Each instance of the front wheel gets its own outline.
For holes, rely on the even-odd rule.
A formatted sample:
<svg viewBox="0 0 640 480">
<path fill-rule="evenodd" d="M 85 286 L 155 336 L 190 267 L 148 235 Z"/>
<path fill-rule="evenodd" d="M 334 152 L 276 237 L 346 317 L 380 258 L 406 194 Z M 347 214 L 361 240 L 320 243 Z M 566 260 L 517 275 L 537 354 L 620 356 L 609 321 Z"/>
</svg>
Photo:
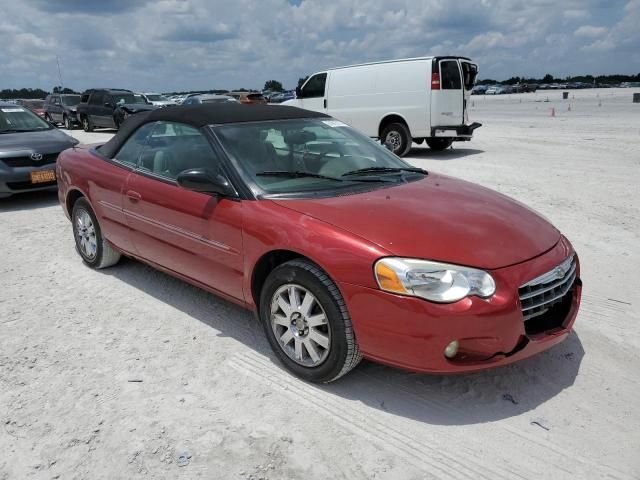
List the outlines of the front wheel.
<svg viewBox="0 0 640 480">
<path fill-rule="evenodd" d="M 383 128 L 381 136 L 381 140 L 384 145 L 388 146 L 393 153 L 399 156 L 404 156 L 410 150 L 412 139 L 408 127 L 402 123 L 391 123 Z"/>
<path fill-rule="evenodd" d="M 85 198 L 80 198 L 75 202 L 72 212 L 72 223 L 76 249 L 82 258 L 85 264 L 92 268 L 97 269 L 105 268 L 113 265 L 117 263 L 121 256 L 104 238 L 94 212 L 88 202 Z"/>
<path fill-rule="evenodd" d="M 442 151 L 446 149 L 452 145 L 453 140 L 445 138 L 429 138 L 425 140 L 427 144 L 433 151 Z"/>
<path fill-rule="evenodd" d="M 285 367 L 296 375 L 308 381 L 326 383 L 336 380 L 348 372 L 360 362 L 361 356 L 346 305 L 335 283 L 316 265 L 306 260 L 297 259 L 285 263 L 275 268 L 267 278 L 260 295 L 260 316 L 266 335 L 273 350 Z"/>
<path fill-rule="evenodd" d="M 73 128 L 73 123 L 68 115 L 65 115 L 63 119 L 65 127 L 68 130 L 72 130 Z"/>
<path fill-rule="evenodd" d="M 82 118 L 82 122 L 83 130 L 86 132 L 92 132 L 94 128 L 91 122 L 88 117 L 89 116 L 83 116 Z"/>
</svg>

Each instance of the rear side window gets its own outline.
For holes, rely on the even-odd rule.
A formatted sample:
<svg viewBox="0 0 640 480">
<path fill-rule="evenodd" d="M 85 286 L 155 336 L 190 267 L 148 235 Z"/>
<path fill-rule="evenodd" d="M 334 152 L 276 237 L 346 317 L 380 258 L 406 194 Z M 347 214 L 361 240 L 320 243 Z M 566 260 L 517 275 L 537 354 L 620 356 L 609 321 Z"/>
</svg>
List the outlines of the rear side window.
<svg viewBox="0 0 640 480">
<path fill-rule="evenodd" d="M 146 144 L 147 139 L 154 126 L 154 123 L 149 123 L 142 126 L 132 134 L 116 154 L 115 159 L 119 162 L 134 168 L 137 166 L 138 160 Z"/>
<path fill-rule="evenodd" d="M 462 84 L 460 75 L 460 71 L 458 66 L 458 62 L 454 60 L 446 60 L 440 62 L 441 78 L 441 88 L 445 90 L 450 89 L 462 89 Z"/>
<path fill-rule="evenodd" d="M 320 73 L 310 78 L 303 87 L 301 91 L 301 98 L 309 98 L 324 97 L 327 73 Z"/>
<path fill-rule="evenodd" d="M 463 74 L 464 84 L 465 90 L 470 90 L 473 88 L 477 74 L 477 65 L 471 63 L 465 62 L 461 62 L 461 65 Z"/>
<path fill-rule="evenodd" d="M 90 104 L 95 105 L 101 105 L 103 104 L 104 94 L 103 92 L 96 92 L 91 96 L 90 103 Z"/>
</svg>

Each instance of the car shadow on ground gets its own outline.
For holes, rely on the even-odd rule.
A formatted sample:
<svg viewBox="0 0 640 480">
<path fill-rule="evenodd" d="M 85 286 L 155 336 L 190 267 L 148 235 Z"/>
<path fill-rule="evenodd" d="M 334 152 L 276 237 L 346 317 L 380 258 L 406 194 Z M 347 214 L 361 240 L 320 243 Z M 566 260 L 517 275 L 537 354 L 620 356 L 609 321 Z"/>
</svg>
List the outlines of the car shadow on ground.
<svg viewBox="0 0 640 480">
<path fill-rule="evenodd" d="M 441 376 L 411 373 L 366 361 L 344 377 L 328 385 L 307 384 L 313 389 L 355 402 L 395 415 L 435 425 L 458 425 L 482 423 L 520 415 L 530 411 L 559 394 L 574 383 L 584 352 L 578 335 L 573 331 L 568 338 L 559 345 L 534 357 L 509 366 L 470 374 Z M 134 260 L 124 259 L 121 264 L 99 272 L 117 278 L 219 331 L 220 335 L 232 337 L 265 357 L 264 361 L 278 374 L 283 373 L 288 375 L 271 350 L 260 324 L 251 312 Z M 547 428 L 544 419 L 533 417 L 529 420 L 541 428 Z M 292 382 L 303 382 L 291 376 Z"/>
<path fill-rule="evenodd" d="M 13 195 L 6 198 L 0 198 L 0 212 L 5 212 L 29 210 L 53 206 L 57 204 L 59 200 L 56 191 L 38 191 L 34 192 L 27 192 Z"/>
<path fill-rule="evenodd" d="M 455 148 L 455 146 L 442 151 L 436 151 L 432 150 L 426 146 L 414 146 L 405 156 L 407 160 L 416 159 L 424 159 L 445 161 L 452 160 L 484 153 L 484 150 L 468 148 Z"/>
</svg>

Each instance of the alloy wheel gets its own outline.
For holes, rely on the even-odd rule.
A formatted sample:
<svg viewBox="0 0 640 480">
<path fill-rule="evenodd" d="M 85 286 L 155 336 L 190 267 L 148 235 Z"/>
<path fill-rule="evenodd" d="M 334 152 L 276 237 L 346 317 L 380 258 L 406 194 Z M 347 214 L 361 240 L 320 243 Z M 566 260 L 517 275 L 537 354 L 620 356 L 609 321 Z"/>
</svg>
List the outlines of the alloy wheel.
<svg viewBox="0 0 640 480">
<path fill-rule="evenodd" d="M 271 327 L 279 346 L 286 355 L 300 365 L 307 367 L 316 367 L 325 361 L 329 353 L 331 345 L 331 332 L 329 323 L 325 312 L 317 298 L 308 289 L 296 284 L 286 284 L 278 288 L 272 297 L 270 314 L 271 318 Z"/>
<path fill-rule="evenodd" d="M 94 259 L 97 253 L 97 240 L 95 227 L 88 212 L 84 210 L 80 210 L 76 216 L 76 242 L 84 257 L 90 260 Z"/>
</svg>

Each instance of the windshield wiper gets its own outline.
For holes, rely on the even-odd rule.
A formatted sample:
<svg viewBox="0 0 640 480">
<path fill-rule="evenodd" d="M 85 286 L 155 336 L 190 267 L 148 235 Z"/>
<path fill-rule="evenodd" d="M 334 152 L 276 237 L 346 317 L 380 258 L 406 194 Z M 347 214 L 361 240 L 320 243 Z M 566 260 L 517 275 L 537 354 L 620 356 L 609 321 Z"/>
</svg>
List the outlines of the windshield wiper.
<svg viewBox="0 0 640 480">
<path fill-rule="evenodd" d="M 380 182 L 386 180 L 378 179 L 358 179 L 350 180 L 334 177 L 324 175 L 312 172 L 304 171 L 294 171 L 277 170 L 273 171 L 265 171 L 256 173 L 256 176 L 272 176 L 276 177 L 297 178 L 317 178 L 324 179 L 341 182 L 348 181 L 371 182 Z"/>
<path fill-rule="evenodd" d="M 359 175 L 364 175 L 370 173 L 394 173 L 403 172 L 420 173 L 426 175 L 429 173 L 427 171 L 420 168 L 408 167 L 367 167 L 347 172 L 341 175 L 342 177 L 346 176 Z"/>
</svg>

